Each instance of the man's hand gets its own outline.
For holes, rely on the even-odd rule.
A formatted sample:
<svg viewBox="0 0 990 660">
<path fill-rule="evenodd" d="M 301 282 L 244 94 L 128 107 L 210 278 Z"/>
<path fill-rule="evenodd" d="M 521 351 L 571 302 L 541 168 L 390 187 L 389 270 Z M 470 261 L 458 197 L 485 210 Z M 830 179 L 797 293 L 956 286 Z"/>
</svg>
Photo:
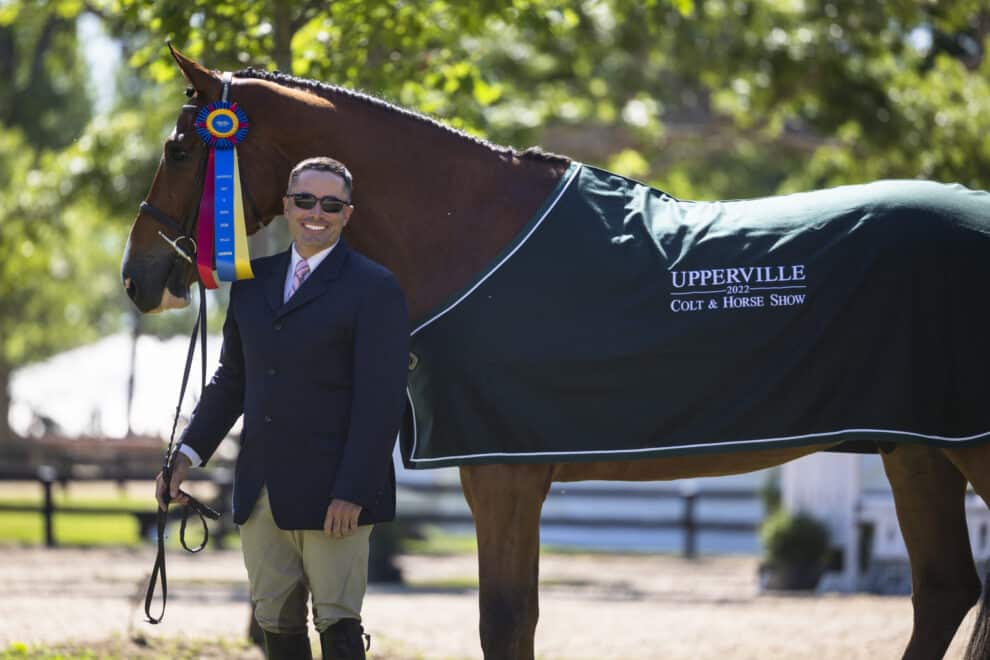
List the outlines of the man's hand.
<svg viewBox="0 0 990 660">
<path fill-rule="evenodd" d="M 191 465 L 191 461 L 187 455 L 177 451 L 172 460 L 172 471 L 170 489 L 171 502 L 182 504 L 188 504 L 188 497 L 180 493 L 179 489 L 186 476 Z M 156 478 L 156 498 L 161 510 L 167 510 L 167 505 L 164 500 L 165 488 L 163 474 L 160 472 Z"/>
<path fill-rule="evenodd" d="M 352 534 L 357 531 L 359 514 L 363 510 L 361 506 L 342 499 L 337 498 L 332 500 L 328 508 L 324 524 L 324 531 L 327 536 L 341 538 Z"/>
</svg>

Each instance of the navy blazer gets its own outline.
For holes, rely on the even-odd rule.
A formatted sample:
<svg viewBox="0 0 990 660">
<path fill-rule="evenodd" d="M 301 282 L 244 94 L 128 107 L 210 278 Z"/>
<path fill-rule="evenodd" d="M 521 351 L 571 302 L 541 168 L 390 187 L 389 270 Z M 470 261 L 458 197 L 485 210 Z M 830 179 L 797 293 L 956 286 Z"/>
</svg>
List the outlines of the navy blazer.
<svg viewBox="0 0 990 660">
<path fill-rule="evenodd" d="M 232 284 L 219 367 L 205 390 L 181 439 L 207 461 L 239 416 L 244 415 L 240 452 L 236 464 L 233 502 L 234 522 L 241 525 L 247 520 L 263 485 L 267 484 L 274 520 L 281 529 L 322 529 L 331 498 L 341 498 L 361 505 L 360 525 L 391 520 L 395 512 L 395 484 L 392 452 L 405 404 L 410 328 L 405 298 L 393 275 L 385 268 L 352 250 L 342 239 L 284 305 L 283 292 L 290 259 L 290 251 L 252 261 L 255 279 L 238 281 Z"/>
</svg>

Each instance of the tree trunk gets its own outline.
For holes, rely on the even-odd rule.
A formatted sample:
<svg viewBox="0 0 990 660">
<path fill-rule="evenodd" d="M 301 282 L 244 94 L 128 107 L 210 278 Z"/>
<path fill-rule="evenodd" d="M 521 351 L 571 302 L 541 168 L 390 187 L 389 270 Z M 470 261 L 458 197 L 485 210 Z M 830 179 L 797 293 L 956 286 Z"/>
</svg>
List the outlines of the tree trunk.
<svg viewBox="0 0 990 660">
<path fill-rule="evenodd" d="M 13 442 L 13 435 L 9 425 L 10 396 L 9 391 L 10 379 L 12 375 L 12 370 L 0 359 L 0 455 L 6 455 L 10 453 Z"/>
<path fill-rule="evenodd" d="M 291 13 L 291 3 L 277 2 L 272 2 L 272 18 L 274 38 L 274 50 L 272 56 L 278 69 L 284 73 L 292 75 L 292 57 L 291 42 L 295 30 Z M 266 229 L 255 234 L 249 242 L 249 250 L 252 258 L 271 255 L 285 250 L 291 240 L 285 223 L 286 222 L 276 219 Z"/>
<path fill-rule="evenodd" d="M 274 40 L 274 51 L 272 55 L 277 67 L 281 72 L 292 75 L 292 61 L 291 42 L 293 34 L 291 11 L 291 3 L 273 2 L 272 12 Z"/>
</svg>

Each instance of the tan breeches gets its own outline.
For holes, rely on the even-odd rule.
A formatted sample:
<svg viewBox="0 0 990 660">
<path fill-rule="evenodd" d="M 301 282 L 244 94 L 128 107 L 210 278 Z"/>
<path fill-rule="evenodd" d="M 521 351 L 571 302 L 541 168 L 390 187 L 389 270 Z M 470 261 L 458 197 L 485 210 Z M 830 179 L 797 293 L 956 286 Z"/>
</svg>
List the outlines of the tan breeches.
<svg viewBox="0 0 990 660">
<path fill-rule="evenodd" d="M 250 584 L 251 599 L 255 606 L 255 616 L 262 629 L 278 633 L 301 633 L 306 631 L 308 597 L 312 595 L 315 628 L 321 632 L 341 618 L 359 618 L 367 583 L 370 525 L 361 525 L 354 534 L 343 538 L 329 538 L 321 530 L 283 530 L 277 527 L 272 516 L 267 490 L 263 488 L 249 518 L 240 528 L 242 548 Z"/>
</svg>

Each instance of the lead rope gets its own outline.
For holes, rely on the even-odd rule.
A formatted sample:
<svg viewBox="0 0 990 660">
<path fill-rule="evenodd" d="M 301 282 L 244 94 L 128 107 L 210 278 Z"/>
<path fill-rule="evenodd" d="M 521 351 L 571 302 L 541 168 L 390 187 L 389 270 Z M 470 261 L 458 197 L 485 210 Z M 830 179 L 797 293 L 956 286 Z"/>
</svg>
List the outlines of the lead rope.
<svg viewBox="0 0 990 660">
<path fill-rule="evenodd" d="M 164 499 L 167 507 L 171 500 L 170 489 L 176 430 L 179 418 L 181 405 L 187 385 L 195 352 L 197 333 L 201 341 L 201 394 L 205 390 L 206 376 L 206 301 L 204 284 L 199 279 L 200 306 L 191 336 L 177 405 L 168 447 L 163 460 L 162 474 L 165 486 Z M 148 623 L 157 624 L 164 618 L 167 595 L 167 585 L 165 555 L 165 532 L 167 524 L 167 508 L 163 511 L 160 506 L 157 512 L 157 554 L 146 593 L 144 608 Z M 206 547 L 209 537 L 209 532 L 206 519 L 217 520 L 221 514 L 211 507 L 202 503 L 181 489 L 179 493 L 189 498 L 189 504 L 183 508 L 179 536 L 182 547 L 190 553 L 198 553 Z M 194 549 L 188 546 L 185 539 L 186 527 L 190 509 L 199 516 L 203 532 L 203 539 L 199 546 Z M 157 618 L 152 615 L 150 609 L 160 575 L 162 597 L 161 612 Z"/>
</svg>

